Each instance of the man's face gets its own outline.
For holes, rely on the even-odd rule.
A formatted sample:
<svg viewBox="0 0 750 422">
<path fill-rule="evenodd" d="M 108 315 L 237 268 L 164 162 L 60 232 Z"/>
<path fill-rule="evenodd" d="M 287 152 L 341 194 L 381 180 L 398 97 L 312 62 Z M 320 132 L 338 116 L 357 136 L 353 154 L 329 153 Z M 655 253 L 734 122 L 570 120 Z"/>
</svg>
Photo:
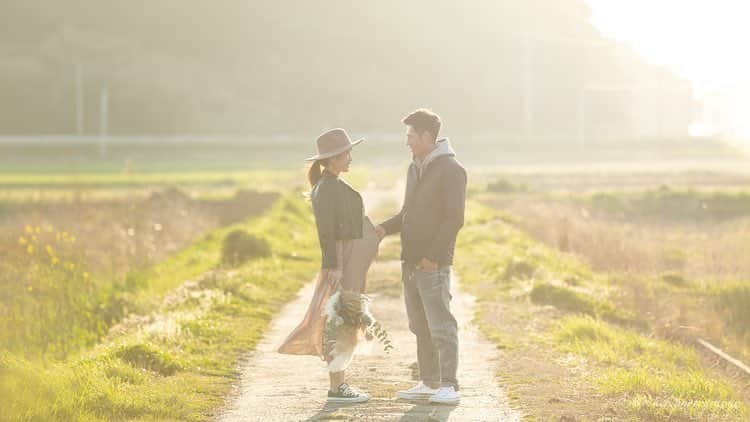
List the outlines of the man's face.
<svg viewBox="0 0 750 422">
<path fill-rule="evenodd" d="M 421 132 L 421 134 L 410 125 L 407 128 L 407 144 L 415 156 L 419 158 L 424 158 L 432 149 L 434 145 L 433 139 L 428 131 Z"/>
</svg>

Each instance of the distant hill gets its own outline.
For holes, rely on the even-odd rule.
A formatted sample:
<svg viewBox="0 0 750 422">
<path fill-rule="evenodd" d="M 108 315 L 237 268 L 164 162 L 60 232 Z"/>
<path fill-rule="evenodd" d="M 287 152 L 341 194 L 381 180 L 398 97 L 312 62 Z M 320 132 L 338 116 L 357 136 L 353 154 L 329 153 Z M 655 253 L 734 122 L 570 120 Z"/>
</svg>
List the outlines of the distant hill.
<svg viewBox="0 0 750 422">
<path fill-rule="evenodd" d="M 398 120 L 416 106 L 430 106 L 444 116 L 450 131 L 525 136 L 577 136 L 584 110 L 586 131 L 592 136 L 605 135 L 651 137 L 684 135 L 694 112 L 690 85 L 664 70 L 649 65 L 624 47 L 603 39 L 589 23 L 589 10 L 583 0 L 488 0 L 468 2 L 429 0 L 358 2 L 347 0 L 306 1 L 160 0 L 90 0 L 22 1 L 0 0 L 0 133 L 76 133 L 76 68 L 82 68 L 86 134 L 99 131 L 99 94 L 104 86 L 109 92 L 109 132 L 119 134 L 235 133 L 240 134 L 315 133 L 329 126 L 344 126 L 355 131 L 400 131 Z"/>
</svg>

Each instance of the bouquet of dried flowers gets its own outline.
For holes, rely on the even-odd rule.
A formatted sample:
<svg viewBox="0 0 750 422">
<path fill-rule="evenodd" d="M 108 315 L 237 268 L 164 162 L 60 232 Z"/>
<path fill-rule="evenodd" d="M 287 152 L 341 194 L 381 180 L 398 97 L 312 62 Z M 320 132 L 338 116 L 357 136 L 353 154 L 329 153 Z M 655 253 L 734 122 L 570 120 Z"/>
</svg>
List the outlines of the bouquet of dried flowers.
<svg viewBox="0 0 750 422">
<path fill-rule="evenodd" d="M 330 357 L 328 371 L 335 372 L 345 369 L 351 361 L 357 341 L 358 332 L 362 331 L 368 341 L 377 338 L 387 353 L 394 348 L 385 330 L 369 311 L 369 304 L 371 300 L 368 296 L 354 292 L 339 290 L 330 297 L 325 308 L 326 321 L 323 334 L 323 355 Z"/>
</svg>

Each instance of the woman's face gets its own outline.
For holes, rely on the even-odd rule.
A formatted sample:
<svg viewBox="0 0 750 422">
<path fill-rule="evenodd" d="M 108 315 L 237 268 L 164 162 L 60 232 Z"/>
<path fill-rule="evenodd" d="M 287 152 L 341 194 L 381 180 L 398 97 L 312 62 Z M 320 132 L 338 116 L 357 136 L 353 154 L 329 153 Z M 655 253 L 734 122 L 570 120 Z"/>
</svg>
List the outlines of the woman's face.
<svg viewBox="0 0 750 422">
<path fill-rule="evenodd" d="M 351 150 L 349 150 L 330 158 L 328 162 L 327 168 L 329 172 L 336 174 L 349 171 L 349 167 L 352 160 Z"/>
</svg>

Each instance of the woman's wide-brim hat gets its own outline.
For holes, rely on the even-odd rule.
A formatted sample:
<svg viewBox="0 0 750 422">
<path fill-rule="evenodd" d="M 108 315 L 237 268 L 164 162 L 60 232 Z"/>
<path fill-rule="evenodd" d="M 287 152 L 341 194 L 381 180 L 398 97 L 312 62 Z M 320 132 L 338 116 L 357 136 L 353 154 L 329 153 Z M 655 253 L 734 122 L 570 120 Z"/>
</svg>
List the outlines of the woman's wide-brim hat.
<svg viewBox="0 0 750 422">
<path fill-rule="evenodd" d="M 305 159 L 305 161 L 317 161 L 335 156 L 349 150 L 354 146 L 365 140 L 361 138 L 353 143 L 345 130 L 340 128 L 336 128 L 325 132 L 318 137 L 316 141 L 318 150 L 318 154 L 314 156 Z"/>
</svg>

